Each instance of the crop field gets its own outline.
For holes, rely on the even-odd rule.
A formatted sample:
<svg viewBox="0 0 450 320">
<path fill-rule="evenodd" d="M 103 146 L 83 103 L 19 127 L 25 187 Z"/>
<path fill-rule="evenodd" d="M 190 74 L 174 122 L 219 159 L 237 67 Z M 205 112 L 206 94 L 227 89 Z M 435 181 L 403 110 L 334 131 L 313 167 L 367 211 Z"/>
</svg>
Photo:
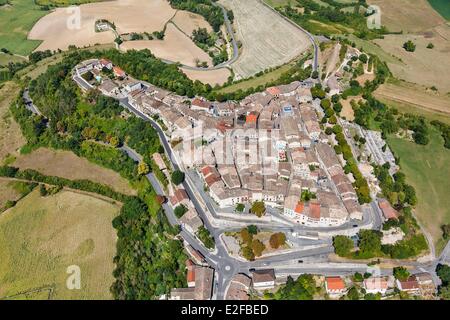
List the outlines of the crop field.
<svg viewBox="0 0 450 320">
<path fill-rule="evenodd" d="M 136 192 L 130 185 L 128 181 L 112 170 L 101 167 L 75 155 L 74 153 L 67 151 L 56 151 L 45 148 L 40 148 L 29 154 L 19 156 L 12 165 L 22 169 L 34 169 L 46 175 L 57 176 L 73 180 L 80 179 L 87 179 L 110 186 L 116 191 L 128 194 L 135 194 Z"/>
<path fill-rule="evenodd" d="M 18 149 L 26 142 L 21 133 L 20 128 L 11 115 L 9 109 L 10 105 L 20 91 L 19 86 L 13 82 L 5 82 L 0 89 L 0 160 L 1 164 L 8 157 L 12 157 L 18 154 Z"/>
<path fill-rule="evenodd" d="M 55 195 L 46 197 L 41 197 L 37 189 L 23 199 L 14 207 L 4 212 L 0 217 L 0 278 L 0 297 L 11 297 L 15 299 L 28 298 L 19 294 L 38 288 L 44 288 L 30 296 L 34 299 L 48 299 L 48 287 L 52 290 L 51 299 L 112 299 L 109 289 L 113 281 L 113 257 L 115 253 L 116 233 L 112 226 L 112 220 L 119 212 L 119 206 L 85 195 L 66 191 L 62 191 Z M 66 285 L 68 266 L 79 266 L 81 273 L 81 289 L 69 290 Z"/>
<path fill-rule="evenodd" d="M 406 175 L 407 182 L 413 185 L 416 190 L 418 198 L 418 203 L 415 211 L 418 218 L 425 228 L 432 236 L 436 245 L 442 243 L 442 238 L 441 225 L 450 223 L 450 199 L 448 196 L 448 191 L 450 187 L 450 169 L 449 165 L 450 159 L 450 150 L 444 148 L 444 143 L 439 133 L 432 127 L 429 145 L 421 146 L 409 141 L 395 137 L 388 137 L 389 144 L 396 156 L 400 157 L 400 165 L 403 171 Z"/>
<path fill-rule="evenodd" d="M 242 48 L 239 59 L 231 65 L 234 71 L 237 79 L 246 78 L 269 68 L 278 66 L 288 62 L 306 50 L 310 45 L 308 38 L 304 33 L 267 7 L 258 0 L 222 0 L 219 2 L 226 7 L 233 10 L 235 16 L 234 23 L 236 30 L 237 38 L 242 44 Z"/>
</svg>

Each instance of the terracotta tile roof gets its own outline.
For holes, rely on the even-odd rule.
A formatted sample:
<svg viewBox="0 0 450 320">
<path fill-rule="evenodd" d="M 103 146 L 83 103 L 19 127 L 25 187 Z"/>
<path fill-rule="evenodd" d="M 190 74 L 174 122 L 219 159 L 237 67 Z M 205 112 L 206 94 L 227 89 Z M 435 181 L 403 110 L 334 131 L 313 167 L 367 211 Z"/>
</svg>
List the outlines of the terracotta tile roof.
<svg viewBox="0 0 450 320">
<path fill-rule="evenodd" d="M 211 105 L 211 104 L 206 101 L 196 98 L 192 101 L 191 105 L 201 108 L 205 109 L 209 109 Z"/>
<path fill-rule="evenodd" d="M 186 262 L 187 270 L 187 281 L 188 283 L 196 281 L 195 280 L 195 265 L 189 258 Z"/>
<path fill-rule="evenodd" d="M 336 290 L 344 290 L 346 287 L 344 281 L 339 277 L 327 277 L 326 279 L 327 289 L 335 291 Z"/>
<path fill-rule="evenodd" d="M 401 290 L 415 290 L 420 288 L 419 284 L 415 276 L 411 276 L 405 281 L 399 281 L 401 286 Z"/>
<path fill-rule="evenodd" d="M 175 205 L 184 200 L 188 200 L 189 199 L 187 194 L 185 190 L 183 189 L 179 189 L 175 191 L 173 196 L 170 199 L 171 204 L 174 205 Z"/>
<path fill-rule="evenodd" d="M 113 72 L 118 76 L 124 76 L 126 74 L 125 71 L 120 68 L 121 67 L 114 66 L 113 68 Z"/>
<path fill-rule="evenodd" d="M 379 206 L 382 211 L 385 218 L 388 219 L 398 219 L 398 213 L 390 204 L 386 199 L 380 199 L 378 202 Z"/>
<path fill-rule="evenodd" d="M 301 214 L 303 212 L 304 208 L 304 203 L 302 202 L 298 202 L 298 203 L 295 208 L 295 212 L 298 214 Z"/>
<path fill-rule="evenodd" d="M 105 66 L 111 63 L 111 61 L 107 59 L 103 59 L 105 58 L 101 59 L 99 60 L 101 61 L 99 61 L 101 65 Z"/>
<path fill-rule="evenodd" d="M 270 94 L 274 96 L 281 94 L 281 90 L 277 87 L 270 87 L 265 90 Z"/>
</svg>

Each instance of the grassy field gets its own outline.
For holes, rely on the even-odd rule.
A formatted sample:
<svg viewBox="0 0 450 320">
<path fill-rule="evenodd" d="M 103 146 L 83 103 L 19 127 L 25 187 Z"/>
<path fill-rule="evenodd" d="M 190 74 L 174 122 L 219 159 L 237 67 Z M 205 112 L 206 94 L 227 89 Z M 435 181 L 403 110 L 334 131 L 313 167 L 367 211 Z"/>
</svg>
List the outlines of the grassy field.
<svg viewBox="0 0 450 320">
<path fill-rule="evenodd" d="M 40 43 L 40 41 L 35 41 L 27 40 L 27 35 L 35 23 L 43 16 L 49 12 L 41 10 L 39 6 L 35 5 L 34 1 L 24 0 L 11 0 L 12 6 L 4 6 L 0 7 L 0 46 L 6 48 L 12 52 L 22 55 L 27 55 L 33 51 Z"/>
<path fill-rule="evenodd" d="M 23 62 L 27 60 L 22 57 L 8 54 L 7 54 L 0 52 L 0 66 L 7 66 L 10 62 L 12 63 Z"/>
<path fill-rule="evenodd" d="M 74 153 L 67 151 L 57 151 L 45 148 L 41 148 L 28 154 L 18 156 L 13 166 L 23 169 L 27 168 L 36 170 L 46 175 L 57 176 L 73 180 L 80 179 L 86 179 L 107 185 L 111 187 L 115 190 L 127 194 L 136 194 L 136 192 L 130 185 L 128 181 L 112 170 L 101 167 L 75 155 Z"/>
<path fill-rule="evenodd" d="M 18 154 L 17 150 L 26 142 L 22 135 L 19 127 L 10 114 L 9 109 L 10 104 L 17 95 L 20 89 L 16 83 L 10 82 L 6 82 L 0 88 L 0 163 L 4 162 L 5 158 L 14 156 Z"/>
<path fill-rule="evenodd" d="M 0 276 L 0 297 L 13 295 L 39 287 L 54 287 L 52 299 L 111 299 L 109 288 L 113 281 L 113 257 L 115 253 L 115 247 L 116 235 L 111 222 L 118 213 L 120 208 L 105 201 L 71 192 L 63 191 L 53 196 L 42 198 L 36 190 L 22 200 L 13 208 L 7 211 L 0 216 Z M 76 265 L 81 268 L 81 290 L 68 290 L 66 286 L 67 272 L 67 266 Z M 40 293 L 39 298 L 45 298 Z"/>
<path fill-rule="evenodd" d="M 443 148 L 443 140 L 438 132 L 432 128 L 429 145 L 423 146 L 392 136 L 388 138 L 388 142 L 396 156 L 400 157 L 400 165 L 403 171 L 406 175 L 407 182 L 415 187 L 419 201 L 415 211 L 418 218 L 425 228 L 432 236 L 438 250 L 442 248 L 443 243 L 442 238 L 441 225 L 450 223 L 450 197 L 448 197 L 448 191 L 450 188 L 450 169 L 449 165 L 450 161 L 450 150 Z"/>
<path fill-rule="evenodd" d="M 276 80 L 285 72 L 289 70 L 294 63 L 288 63 L 274 70 L 264 74 L 261 76 L 246 80 L 232 85 L 219 90 L 217 91 L 220 93 L 227 93 L 234 92 L 238 90 L 242 90 L 244 91 L 250 88 L 259 86 L 260 85 L 264 85 L 271 82 Z"/>
</svg>

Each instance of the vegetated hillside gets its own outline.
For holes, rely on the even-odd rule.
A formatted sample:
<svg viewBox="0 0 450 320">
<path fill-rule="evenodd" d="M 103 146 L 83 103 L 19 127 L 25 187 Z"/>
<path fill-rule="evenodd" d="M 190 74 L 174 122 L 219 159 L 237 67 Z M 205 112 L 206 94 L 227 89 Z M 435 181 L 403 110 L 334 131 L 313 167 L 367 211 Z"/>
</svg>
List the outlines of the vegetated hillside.
<svg viewBox="0 0 450 320">
<path fill-rule="evenodd" d="M 171 288 L 186 286 L 185 269 L 185 256 L 182 243 L 173 237 L 179 233 L 179 228 L 171 227 L 156 198 L 155 192 L 146 178 L 137 171 L 137 164 L 117 147 L 125 143 L 143 155 L 143 161 L 150 163 L 150 156 L 155 152 L 161 152 L 161 147 L 157 133 L 149 123 L 133 116 L 127 117 L 122 116 L 123 109 L 116 100 L 102 96 L 98 91 L 91 92 L 86 96 L 81 96 L 80 91 L 71 78 L 71 70 L 78 62 L 93 56 L 105 56 L 140 75 L 145 74 L 161 85 L 172 88 L 182 83 L 193 85 L 176 67 L 167 65 L 154 58 L 149 52 L 132 52 L 128 54 L 121 54 L 115 51 L 97 52 L 75 51 L 66 56 L 61 63 L 49 67 L 47 71 L 30 84 L 30 92 L 36 103 L 51 120 L 47 126 L 47 120 L 31 115 L 18 97 L 17 105 L 11 108 L 13 114 L 28 141 L 27 149 L 32 149 L 42 146 L 68 150 L 97 164 L 116 171 L 131 182 L 138 189 L 138 197 L 133 197 L 115 194 L 104 187 L 96 186 L 89 188 L 114 196 L 118 196 L 124 202 L 120 214 L 112 223 L 118 234 L 117 252 L 115 258 L 114 283 L 111 288 L 114 299 L 155 299 L 170 292 Z M 80 187 L 92 185 L 87 182 L 77 182 L 76 186 Z M 39 176 L 33 172 L 25 172 L 26 176 Z M 6 167 L 5 172 L 14 174 L 14 170 Z M 50 179 L 57 183 L 60 179 Z"/>
<path fill-rule="evenodd" d="M 450 199 L 447 191 L 450 187 L 450 169 L 448 165 L 450 158 L 450 150 L 443 147 L 443 140 L 435 129 L 431 127 L 430 141 L 429 145 L 423 146 L 418 145 L 400 138 L 393 137 L 389 137 L 389 144 L 396 156 L 400 158 L 400 165 L 403 171 L 406 175 L 406 181 L 413 185 L 416 190 L 418 198 L 418 203 L 415 211 L 419 220 L 431 234 L 436 245 L 438 245 L 438 249 L 442 249 L 442 233 L 441 226 L 450 223 Z"/>
</svg>

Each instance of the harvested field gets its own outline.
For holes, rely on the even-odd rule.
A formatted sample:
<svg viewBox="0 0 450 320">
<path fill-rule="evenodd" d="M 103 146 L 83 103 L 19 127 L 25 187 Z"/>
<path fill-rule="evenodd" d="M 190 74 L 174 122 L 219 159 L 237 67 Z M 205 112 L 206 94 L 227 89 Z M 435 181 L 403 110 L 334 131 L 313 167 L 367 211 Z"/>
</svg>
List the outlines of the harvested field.
<svg viewBox="0 0 450 320">
<path fill-rule="evenodd" d="M 13 165 L 22 169 L 34 169 L 46 175 L 57 176 L 73 180 L 80 179 L 87 179 L 110 186 L 116 191 L 128 194 L 135 194 L 136 192 L 130 185 L 128 181 L 112 170 L 104 168 L 94 164 L 83 158 L 78 157 L 74 153 L 67 151 L 56 151 L 45 148 L 41 148 L 26 155 L 22 155 L 15 161 Z"/>
<path fill-rule="evenodd" d="M 374 96 L 377 98 L 390 100 L 397 102 L 409 104 L 425 110 L 450 115 L 450 98 L 442 94 L 432 93 L 426 92 L 424 89 L 414 85 L 410 85 L 400 82 L 397 84 L 388 83 L 381 86 L 375 91 Z"/>
<path fill-rule="evenodd" d="M 148 32 L 161 31 L 168 20 L 174 15 L 176 11 L 170 7 L 169 3 L 165 0 L 151 0 L 143 2 L 138 0 L 117 0 L 104 2 L 85 4 L 80 6 L 81 19 L 79 28 L 69 28 L 67 25 L 68 19 L 72 13 L 68 12 L 66 8 L 59 8 L 38 21 L 29 34 L 29 39 L 44 40 L 37 50 L 50 49 L 67 49 L 69 45 L 73 44 L 79 47 L 99 43 L 112 43 L 115 37 L 112 32 L 107 32 L 95 33 L 95 20 L 104 19 L 114 23 L 119 34 L 135 32 Z"/>
<path fill-rule="evenodd" d="M 0 162 L 2 163 L 7 156 L 14 156 L 18 154 L 18 149 L 27 142 L 24 138 L 21 133 L 19 125 L 14 120 L 9 110 L 9 106 L 19 93 L 20 89 L 16 83 L 12 82 L 6 82 L 0 89 Z"/>
<path fill-rule="evenodd" d="M 168 23 L 166 30 L 164 40 L 148 40 L 126 41 L 121 45 L 121 49 L 126 51 L 132 49 L 140 50 L 145 49 L 150 49 L 155 56 L 167 60 L 184 64 L 190 66 L 196 66 L 196 61 L 204 61 L 208 62 L 208 65 L 212 65 L 212 59 L 207 53 L 198 47 L 184 34 L 173 25 L 174 24 Z"/>
<path fill-rule="evenodd" d="M 242 51 L 239 58 L 232 66 L 237 79 L 249 77 L 261 71 L 287 63 L 306 50 L 310 45 L 309 39 L 303 32 L 288 22 L 276 13 L 257 0 L 221 0 L 220 2 L 226 7 L 233 10 L 235 16 L 234 23 L 237 35 L 237 40 L 242 43 Z"/>
<path fill-rule="evenodd" d="M 115 245 L 117 237 L 112 225 L 112 221 L 119 211 L 119 206 L 85 195 L 66 191 L 62 191 L 55 195 L 41 198 L 37 189 L 19 202 L 15 207 L 4 212 L 0 217 L 0 240 L 2 244 L 0 251 L 0 297 L 15 295 L 31 289 L 43 287 L 49 288 L 53 287 L 52 299 L 111 299 L 110 287 L 113 281 L 113 259 L 116 250 Z M 68 267 L 74 265 L 79 266 L 81 273 L 81 290 L 69 290 L 66 286 L 66 281 L 69 276 L 66 272 Z M 38 294 L 35 298 L 46 299 L 46 294 Z"/>
<path fill-rule="evenodd" d="M 180 68 L 190 79 L 194 80 L 198 80 L 206 84 L 210 84 L 211 86 L 215 86 L 216 84 L 221 85 L 225 83 L 228 79 L 231 73 L 228 69 L 224 68 L 219 69 L 215 70 L 210 70 L 206 71 L 186 69 L 187 68 Z"/>
<path fill-rule="evenodd" d="M 436 32 L 431 31 L 425 35 L 388 35 L 383 39 L 373 41 L 380 45 L 383 50 L 391 53 L 401 59 L 405 64 L 404 66 L 396 64 L 388 63 L 389 66 L 396 78 L 415 83 L 429 87 L 434 86 L 445 93 L 450 91 L 450 77 L 444 75 L 450 74 L 450 38 L 446 39 Z M 408 40 L 412 41 L 416 44 L 416 48 L 415 52 L 408 52 L 401 47 Z M 434 45 L 434 49 L 428 49 L 427 46 L 430 42 Z M 450 25 L 445 27 L 450 30 Z M 445 29 L 440 31 L 445 32 Z"/>
<path fill-rule="evenodd" d="M 171 21 L 177 25 L 185 34 L 191 36 L 193 31 L 199 28 L 206 28 L 208 32 L 212 32 L 213 30 L 210 24 L 201 16 L 197 14 L 186 11 L 177 11 L 175 15 Z"/>
<path fill-rule="evenodd" d="M 382 16 L 382 24 L 387 26 L 390 31 L 417 32 L 421 32 L 432 28 L 438 25 L 445 23 L 445 19 L 436 12 L 426 0 L 367 0 L 369 4 L 377 5 L 381 8 Z"/>
</svg>

